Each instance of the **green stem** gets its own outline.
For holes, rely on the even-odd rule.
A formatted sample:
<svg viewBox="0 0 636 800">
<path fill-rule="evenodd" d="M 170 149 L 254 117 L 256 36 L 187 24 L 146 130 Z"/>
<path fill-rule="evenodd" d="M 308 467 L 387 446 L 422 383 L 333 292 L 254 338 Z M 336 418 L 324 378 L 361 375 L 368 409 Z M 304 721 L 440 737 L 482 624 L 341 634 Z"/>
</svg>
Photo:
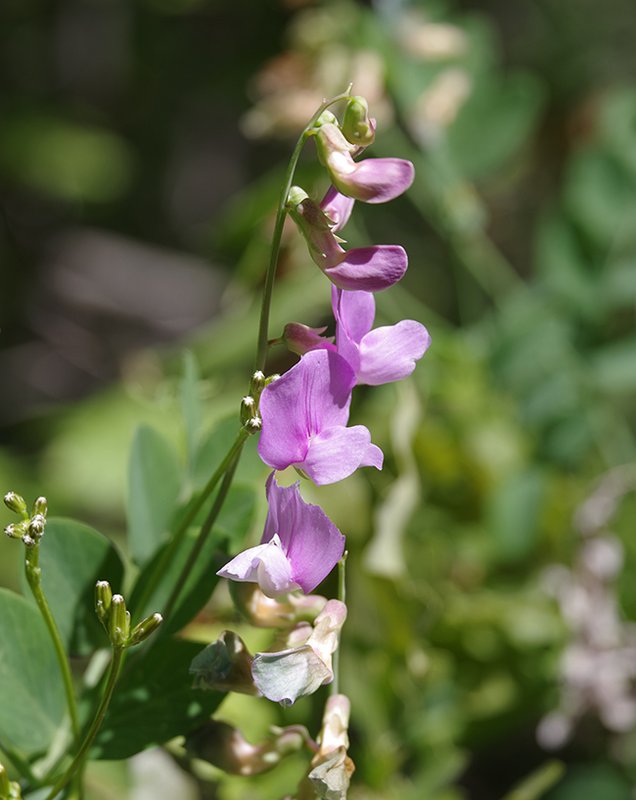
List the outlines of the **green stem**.
<svg viewBox="0 0 636 800">
<path fill-rule="evenodd" d="M 56 796 L 73 777 L 83 764 L 84 759 L 96 736 L 102 723 L 111 700 L 119 672 L 124 651 L 123 647 L 113 647 L 113 654 L 109 672 L 103 696 L 94 718 L 81 746 L 72 762 L 64 774 L 57 782 L 45 800 L 53 800 Z"/>
<path fill-rule="evenodd" d="M 69 715 L 73 734 L 75 741 L 79 743 L 80 729 L 72 677 L 70 667 L 62 641 L 56 624 L 41 586 L 41 569 L 39 565 L 39 542 L 26 548 L 25 570 L 27 581 L 46 625 L 53 643 L 63 681 Z"/>
<path fill-rule="evenodd" d="M 346 561 L 348 554 L 346 550 L 338 563 L 338 598 L 342 603 L 346 603 Z M 330 689 L 330 694 L 335 695 L 339 693 L 339 687 L 340 643 L 332 657 L 332 667 L 334 677 Z"/>
<path fill-rule="evenodd" d="M 322 104 L 313 116 L 299 137 L 289 162 L 285 177 L 285 182 L 280 196 L 272 241 L 270 260 L 265 280 L 262 299 L 255 370 L 265 371 L 268 343 L 268 333 L 271 302 L 283 229 L 287 211 L 286 205 L 289 193 L 292 186 L 295 172 L 301 152 L 315 125 L 322 113 L 335 103 L 350 97 L 351 85 L 347 91 Z"/>
<path fill-rule="evenodd" d="M 205 543 L 222 508 L 232 482 L 241 453 L 241 448 L 236 453 L 233 461 L 228 468 L 213 505 L 207 517 L 202 526 L 196 541 L 174 587 L 172 592 L 164 608 L 163 615 L 166 621 L 168 621 L 192 568 L 196 562 Z"/>
<path fill-rule="evenodd" d="M 250 433 L 242 426 L 235 440 L 217 469 L 211 477 L 197 499 L 191 506 L 179 526 L 168 546 L 157 563 L 140 597 L 136 603 L 136 611 L 143 616 L 146 605 L 151 598 L 173 559 L 190 526 L 219 481 L 226 472 L 236 456 L 241 450 Z"/>
</svg>

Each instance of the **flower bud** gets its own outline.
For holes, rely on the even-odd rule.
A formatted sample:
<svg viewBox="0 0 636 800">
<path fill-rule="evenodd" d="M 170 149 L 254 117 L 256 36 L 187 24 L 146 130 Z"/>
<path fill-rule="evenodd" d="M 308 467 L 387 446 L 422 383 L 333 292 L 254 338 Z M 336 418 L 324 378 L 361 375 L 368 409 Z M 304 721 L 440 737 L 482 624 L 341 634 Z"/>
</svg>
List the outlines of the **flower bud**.
<svg viewBox="0 0 636 800">
<path fill-rule="evenodd" d="M 16 513 L 24 516 L 27 512 L 27 508 L 26 503 L 23 497 L 12 491 L 5 493 L 4 502 L 8 509 Z"/>
<path fill-rule="evenodd" d="M 368 111 L 368 105 L 366 99 L 360 96 L 354 96 L 349 99 L 344 114 L 341 130 L 348 142 L 363 147 L 369 146 L 373 143 L 375 136 L 375 120 L 369 118 Z"/>
<path fill-rule="evenodd" d="M 262 420 L 258 415 L 249 419 L 245 424 L 245 426 L 249 433 L 253 434 L 259 432 L 262 427 Z"/>
<path fill-rule="evenodd" d="M 253 396 L 247 395 L 241 399 L 240 418 L 242 423 L 245 424 L 257 414 L 257 409 L 256 402 Z"/>
<path fill-rule="evenodd" d="M 128 643 L 130 634 L 130 615 L 126 608 L 126 604 L 123 596 L 118 593 L 112 596 L 108 621 L 108 631 L 111 642 L 114 647 L 124 647 Z"/>
<path fill-rule="evenodd" d="M 102 625 L 106 626 L 108 622 L 109 614 L 111 603 L 113 597 L 110 585 L 107 581 L 97 581 L 95 589 L 95 610 L 98 618 Z"/>
<path fill-rule="evenodd" d="M 163 620 L 161 613 L 154 613 L 135 626 L 130 636 L 129 645 L 132 646 L 139 644 L 150 636 L 159 626 Z"/>
<path fill-rule="evenodd" d="M 257 400 L 266 384 L 266 378 L 264 374 L 261 370 L 257 370 L 252 376 L 250 383 L 250 394 Z"/>
<path fill-rule="evenodd" d="M 48 511 L 48 505 L 47 500 L 44 496 L 39 496 L 35 501 L 33 507 L 33 515 L 40 515 L 46 518 Z"/>
<path fill-rule="evenodd" d="M 41 514 L 37 514 L 31 518 L 28 529 L 30 536 L 37 540 L 41 538 L 44 532 L 46 524 L 46 518 Z"/>
<path fill-rule="evenodd" d="M 26 535 L 28 531 L 28 527 L 29 523 L 25 521 L 26 522 L 15 523 L 11 523 L 4 527 L 4 531 L 6 535 L 10 538 L 18 539 L 22 539 Z"/>
</svg>

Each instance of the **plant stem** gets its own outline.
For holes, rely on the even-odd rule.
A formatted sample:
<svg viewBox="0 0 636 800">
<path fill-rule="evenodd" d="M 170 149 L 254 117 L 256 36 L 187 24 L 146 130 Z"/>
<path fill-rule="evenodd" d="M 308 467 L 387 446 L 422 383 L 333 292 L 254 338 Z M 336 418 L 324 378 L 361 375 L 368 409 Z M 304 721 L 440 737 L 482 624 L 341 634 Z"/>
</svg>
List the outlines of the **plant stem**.
<svg viewBox="0 0 636 800">
<path fill-rule="evenodd" d="M 164 608 L 163 615 L 167 622 L 171 614 L 188 577 L 206 541 L 221 510 L 231 485 L 240 456 L 242 448 L 239 448 L 226 472 L 212 507 L 202 526 L 196 541 L 174 587 L 172 592 Z"/>
<path fill-rule="evenodd" d="M 338 598 L 342 603 L 346 603 L 346 561 L 348 554 L 346 550 L 338 563 Z M 333 654 L 332 658 L 333 680 L 330 689 L 330 694 L 335 695 L 339 693 L 339 686 L 340 642 L 338 647 Z"/>
<path fill-rule="evenodd" d="M 121 665 L 124 648 L 120 647 L 113 647 L 113 653 L 109 672 L 103 696 L 97 711 L 89 729 L 86 734 L 81 746 L 72 762 L 64 774 L 57 782 L 45 800 L 53 800 L 56 796 L 73 777 L 81 766 L 85 757 L 97 734 L 102 723 L 111 700 Z"/>
<path fill-rule="evenodd" d="M 136 610 L 140 616 L 144 614 L 145 607 L 151 598 L 175 555 L 189 528 L 211 493 L 226 472 L 236 456 L 241 450 L 250 433 L 242 426 L 235 440 L 217 469 L 211 477 L 197 499 L 190 508 L 181 522 L 176 532 L 157 563 L 140 597 L 136 603 Z"/>
<path fill-rule="evenodd" d="M 70 667 L 58 629 L 41 586 L 41 569 L 39 565 L 39 542 L 26 548 L 25 569 L 26 578 L 37 605 L 41 613 L 53 643 L 63 681 L 69 715 L 73 734 L 75 741 L 79 743 L 80 729 L 72 677 Z"/>
<path fill-rule="evenodd" d="M 289 162 L 285 176 L 285 180 L 279 201 L 273 235 L 271 253 L 263 291 L 255 367 L 255 370 L 265 371 L 268 343 L 268 337 L 269 317 L 273 290 L 283 229 L 287 210 L 286 204 L 293 181 L 296 168 L 303 147 L 321 114 L 332 105 L 350 96 L 351 85 L 347 91 L 322 104 L 313 116 L 299 137 Z"/>
</svg>

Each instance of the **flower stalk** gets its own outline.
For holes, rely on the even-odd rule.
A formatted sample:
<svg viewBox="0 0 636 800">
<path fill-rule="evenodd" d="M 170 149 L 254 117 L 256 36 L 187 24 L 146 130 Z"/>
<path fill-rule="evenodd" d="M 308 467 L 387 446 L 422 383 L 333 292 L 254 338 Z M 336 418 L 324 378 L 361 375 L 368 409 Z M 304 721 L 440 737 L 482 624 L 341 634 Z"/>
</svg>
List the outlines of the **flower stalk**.
<svg viewBox="0 0 636 800">
<path fill-rule="evenodd" d="M 81 768 L 85 758 L 101 726 L 110 703 L 121 667 L 125 646 L 113 646 L 111 662 L 107 680 L 102 699 L 91 724 L 75 757 L 65 772 L 56 783 L 45 800 L 53 800 Z"/>
</svg>

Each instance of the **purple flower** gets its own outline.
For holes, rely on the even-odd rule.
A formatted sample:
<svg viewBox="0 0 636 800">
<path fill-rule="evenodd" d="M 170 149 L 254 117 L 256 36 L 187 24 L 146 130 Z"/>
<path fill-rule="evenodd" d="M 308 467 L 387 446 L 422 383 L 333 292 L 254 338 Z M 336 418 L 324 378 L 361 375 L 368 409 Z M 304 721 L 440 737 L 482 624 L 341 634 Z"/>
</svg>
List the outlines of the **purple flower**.
<svg viewBox="0 0 636 800">
<path fill-rule="evenodd" d="M 413 372 L 417 360 L 423 356 L 430 344 L 430 336 L 424 326 L 414 320 L 404 320 L 394 325 L 372 329 L 375 313 L 375 301 L 373 295 L 367 292 L 344 292 L 332 287 L 332 303 L 336 324 L 336 351 L 345 358 L 355 373 L 357 384 L 379 385 L 405 378 Z"/>
<path fill-rule="evenodd" d="M 267 596 L 274 597 L 299 589 L 308 594 L 329 574 L 344 552 L 345 538 L 319 507 L 304 502 L 298 488 L 298 484 L 285 488 L 278 486 L 273 472 L 267 480 L 266 488 L 269 510 L 260 544 L 242 552 L 216 573 L 222 577 L 245 582 L 256 582 Z"/>
<path fill-rule="evenodd" d="M 336 124 L 327 122 L 319 128 L 316 134 L 316 144 L 319 158 L 329 172 L 331 181 L 338 191 L 347 196 L 369 203 L 382 203 L 394 199 L 410 187 L 414 179 L 414 168 L 412 162 L 402 159 L 390 158 L 367 159 L 355 163 L 352 153 L 357 149 L 348 142 Z"/>
<path fill-rule="evenodd" d="M 338 192 L 332 185 L 328 190 L 320 204 L 320 208 L 324 212 L 331 222 L 331 229 L 334 233 L 341 230 L 346 224 L 350 218 L 355 201 L 354 199 Z"/>
<path fill-rule="evenodd" d="M 265 463 L 277 470 L 293 465 L 317 484 L 328 484 L 344 479 L 361 466 L 374 466 L 381 470 L 383 459 L 382 451 L 371 443 L 369 430 L 363 426 L 345 427 L 348 421 L 351 391 L 356 381 L 355 374 L 345 359 L 333 351 L 321 349 L 309 352 L 290 370 L 263 390 L 260 400 L 260 409 L 263 425 L 258 448 L 261 457 Z"/>
<path fill-rule="evenodd" d="M 403 247 L 396 245 L 379 245 L 346 251 L 341 247 L 339 238 L 334 234 L 332 221 L 314 201 L 299 187 L 292 187 L 289 194 L 288 207 L 290 215 L 297 224 L 307 243 L 311 257 L 333 284 L 342 289 L 351 290 L 378 291 L 390 287 L 402 278 L 408 266 L 408 259 Z"/>
</svg>

